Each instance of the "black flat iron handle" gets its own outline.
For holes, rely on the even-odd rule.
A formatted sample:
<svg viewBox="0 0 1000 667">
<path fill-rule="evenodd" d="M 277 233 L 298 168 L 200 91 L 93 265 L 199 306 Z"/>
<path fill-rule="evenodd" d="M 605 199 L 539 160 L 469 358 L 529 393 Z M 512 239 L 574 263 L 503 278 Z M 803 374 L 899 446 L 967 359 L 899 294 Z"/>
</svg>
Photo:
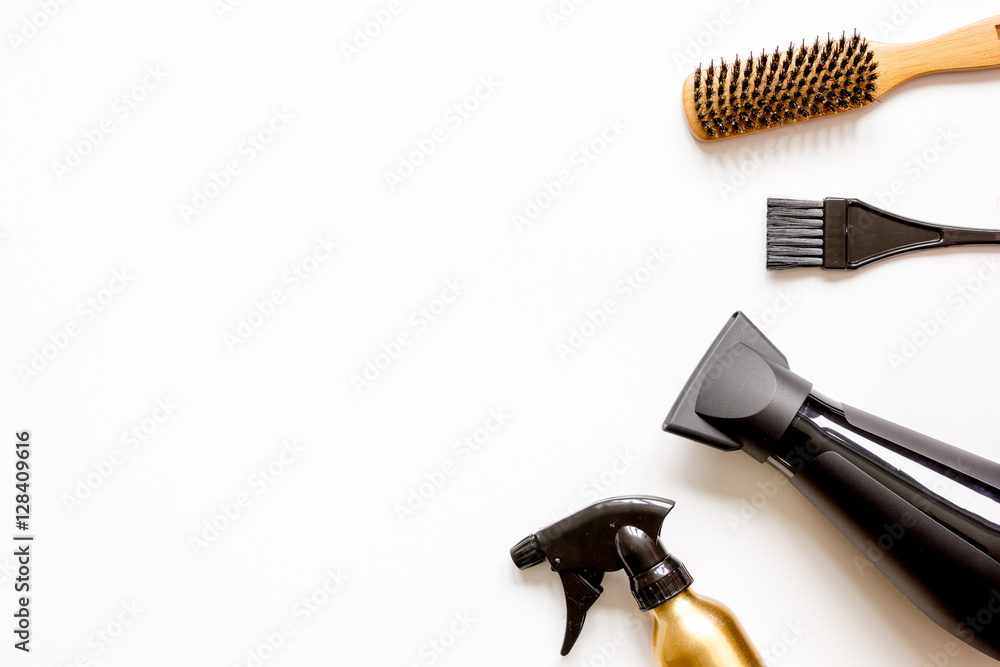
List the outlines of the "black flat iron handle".
<svg viewBox="0 0 1000 667">
<path fill-rule="evenodd" d="M 816 457 L 791 478 L 791 482 L 816 507 L 902 592 L 929 617 L 945 630 L 995 659 L 1000 660 L 1000 565 L 981 550 L 927 515 L 837 453 L 829 451 Z"/>
</svg>

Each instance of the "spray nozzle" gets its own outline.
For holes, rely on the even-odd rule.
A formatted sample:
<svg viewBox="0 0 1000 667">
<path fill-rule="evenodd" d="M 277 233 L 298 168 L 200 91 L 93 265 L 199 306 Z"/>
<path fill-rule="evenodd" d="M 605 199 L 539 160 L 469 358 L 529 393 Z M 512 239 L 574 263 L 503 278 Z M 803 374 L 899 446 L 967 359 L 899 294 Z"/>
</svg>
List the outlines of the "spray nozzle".
<svg viewBox="0 0 1000 667">
<path fill-rule="evenodd" d="M 675 505 L 671 500 L 646 496 L 612 498 L 595 503 L 521 540 L 510 551 L 514 563 L 523 570 L 548 560 L 552 570 L 559 573 L 562 580 L 567 606 L 567 623 L 561 654 L 568 654 L 580 634 L 588 611 L 603 591 L 601 584 L 605 573 L 625 569 L 629 575 L 633 594 L 641 609 L 646 610 L 659 606 L 687 588 L 694 581 L 683 564 L 670 556 L 658 540 L 663 521 Z"/>
</svg>

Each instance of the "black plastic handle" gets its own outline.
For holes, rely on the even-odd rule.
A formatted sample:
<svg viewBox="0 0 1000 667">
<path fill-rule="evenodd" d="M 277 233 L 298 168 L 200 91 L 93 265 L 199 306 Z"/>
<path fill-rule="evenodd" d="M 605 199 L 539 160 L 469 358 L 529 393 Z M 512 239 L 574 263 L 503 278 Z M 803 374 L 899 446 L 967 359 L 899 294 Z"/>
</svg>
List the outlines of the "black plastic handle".
<svg viewBox="0 0 1000 667">
<path fill-rule="evenodd" d="M 1000 660 L 1000 564 L 835 452 L 827 451 L 814 458 L 792 477 L 791 482 L 888 578 L 916 605 L 941 627 L 991 657 Z"/>
<path fill-rule="evenodd" d="M 833 451 L 934 520 L 940 523 L 1000 563 L 1000 464 L 965 451 L 852 407 L 812 393 L 801 407 L 782 439 L 772 450 L 771 455 L 785 463 L 791 472 L 796 472 L 808 461 L 824 452 Z"/>
</svg>

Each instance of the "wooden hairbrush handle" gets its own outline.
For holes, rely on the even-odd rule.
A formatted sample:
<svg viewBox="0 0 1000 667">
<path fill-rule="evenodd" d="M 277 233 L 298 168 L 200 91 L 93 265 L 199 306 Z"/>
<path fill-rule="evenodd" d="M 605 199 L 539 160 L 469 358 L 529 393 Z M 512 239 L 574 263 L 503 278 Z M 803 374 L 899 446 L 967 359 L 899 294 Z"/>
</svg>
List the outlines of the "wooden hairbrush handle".
<svg viewBox="0 0 1000 667">
<path fill-rule="evenodd" d="M 998 15 L 925 41 L 907 44 L 870 43 L 879 64 L 878 92 L 873 96 L 878 98 L 901 83 L 918 76 L 931 73 L 986 68 L 1000 66 L 1000 15 Z"/>
</svg>

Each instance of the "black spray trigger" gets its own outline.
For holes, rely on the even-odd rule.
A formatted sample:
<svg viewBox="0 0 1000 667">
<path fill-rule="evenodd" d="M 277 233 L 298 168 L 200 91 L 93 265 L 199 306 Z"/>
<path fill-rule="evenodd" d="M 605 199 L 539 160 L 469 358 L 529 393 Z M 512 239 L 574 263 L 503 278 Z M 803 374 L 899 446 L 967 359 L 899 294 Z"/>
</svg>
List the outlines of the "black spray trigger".
<svg viewBox="0 0 1000 667">
<path fill-rule="evenodd" d="M 687 588 L 693 579 L 680 562 L 670 556 L 658 541 L 663 522 L 675 505 L 671 500 L 650 496 L 623 496 L 599 501 L 572 514 L 521 540 L 510 549 L 511 558 L 519 569 L 527 569 L 546 562 L 560 575 L 563 584 L 567 608 L 566 629 L 561 653 L 566 656 L 580 635 L 588 611 L 602 593 L 601 583 L 605 573 L 625 569 L 629 576 L 633 594 L 641 609 L 647 610 L 664 603 Z"/>
<path fill-rule="evenodd" d="M 566 598 L 567 611 L 566 628 L 561 653 L 564 657 L 569 653 L 581 633 L 589 609 L 597 600 L 604 590 L 600 585 L 604 575 L 604 571 L 596 570 L 583 570 L 581 571 L 564 571 L 560 572 Z"/>
</svg>

